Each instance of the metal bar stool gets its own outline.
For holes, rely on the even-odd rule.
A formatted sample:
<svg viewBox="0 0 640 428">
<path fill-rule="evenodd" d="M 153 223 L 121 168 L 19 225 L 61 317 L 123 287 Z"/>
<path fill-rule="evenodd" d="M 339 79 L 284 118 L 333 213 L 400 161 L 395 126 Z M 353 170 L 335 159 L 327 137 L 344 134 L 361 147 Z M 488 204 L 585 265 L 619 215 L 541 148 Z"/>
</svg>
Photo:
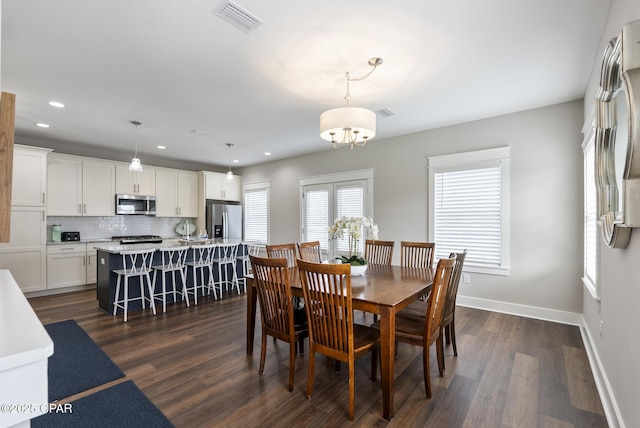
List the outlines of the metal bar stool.
<svg viewBox="0 0 640 428">
<path fill-rule="evenodd" d="M 237 259 L 242 265 L 242 275 L 238 278 L 238 282 L 242 282 L 245 294 L 246 292 L 246 280 L 244 276 L 252 271 L 251 268 L 250 256 L 258 256 L 260 249 L 260 241 L 247 241 L 241 243 L 238 249 L 238 253 L 242 251 L 243 254 L 238 254 Z"/>
<path fill-rule="evenodd" d="M 123 268 L 121 269 L 114 269 L 113 272 L 117 274 L 117 281 L 113 306 L 113 315 L 115 316 L 118 308 L 122 308 L 124 313 L 124 322 L 127 322 L 128 305 L 130 301 L 141 300 L 142 309 L 145 309 L 145 300 L 149 302 L 155 316 L 156 312 L 153 296 L 153 289 L 150 276 L 152 259 L 156 250 L 152 248 L 143 250 L 129 250 L 121 251 Z M 129 277 L 139 277 L 140 297 L 129 298 Z M 119 300 L 121 283 L 124 276 L 123 298 Z M 144 282 L 146 277 L 149 297 L 145 297 Z"/>
<path fill-rule="evenodd" d="M 180 292 L 182 299 L 186 300 L 186 305 L 189 306 L 189 302 L 186 284 L 186 258 L 189 247 L 187 246 L 160 248 L 159 251 L 161 255 L 161 264 L 152 266 L 154 271 L 153 276 L 153 280 L 154 287 L 157 286 L 156 279 L 158 272 L 162 274 L 161 287 L 161 291 L 154 293 L 154 299 L 161 300 L 163 307 L 163 312 L 166 312 L 166 300 L 167 295 L 166 278 L 167 274 L 171 273 L 171 281 L 170 285 L 173 293 L 173 303 L 177 302 L 177 296 L 178 294 L 176 280 L 176 272 L 179 272 L 182 283 L 182 288 Z"/>
<path fill-rule="evenodd" d="M 213 288 L 214 298 L 217 299 L 217 295 L 214 287 L 212 287 L 214 278 L 213 275 L 212 265 L 214 252 L 216 244 L 202 244 L 200 245 L 192 245 L 191 248 L 193 252 L 193 259 L 186 262 L 187 270 L 191 267 L 192 273 L 192 278 L 191 291 L 187 285 L 187 293 L 192 293 L 194 297 L 194 302 L 197 306 L 198 288 L 201 288 L 201 295 L 204 295 L 205 285 L 205 270 L 208 274 L 206 287 L 209 289 Z M 198 273 L 199 272 L 200 281 L 198 284 Z"/>
<path fill-rule="evenodd" d="M 213 259 L 213 263 L 218 265 L 218 281 L 216 285 L 214 281 L 214 296 L 216 287 L 220 290 L 222 297 L 223 287 L 228 290 L 229 285 L 232 290 L 235 287 L 239 295 L 239 283 L 236 271 L 236 261 L 239 244 L 223 243 L 221 244 L 217 244 L 215 254 Z M 229 279 L 229 266 L 232 272 L 231 279 Z"/>
</svg>

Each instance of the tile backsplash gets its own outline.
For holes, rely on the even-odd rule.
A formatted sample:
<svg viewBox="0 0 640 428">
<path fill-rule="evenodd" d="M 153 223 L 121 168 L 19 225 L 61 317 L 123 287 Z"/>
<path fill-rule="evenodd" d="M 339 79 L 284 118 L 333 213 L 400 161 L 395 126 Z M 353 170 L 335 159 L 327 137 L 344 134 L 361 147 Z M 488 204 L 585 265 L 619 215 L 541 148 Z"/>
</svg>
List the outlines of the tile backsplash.
<svg viewBox="0 0 640 428">
<path fill-rule="evenodd" d="M 169 238 L 178 237 L 176 230 L 177 225 L 184 222 L 185 218 L 160 218 L 148 216 L 119 216 L 97 217 L 62 217 L 52 216 L 47 218 L 47 241 L 51 241 L 51 233 L 52 225 L 61 225 L 61 232 L 72 231 L 78 231 L 82 240 L 111 238 L 112 236 L 133 235 L 158 235 L 164 238 Z M 189 221 L 195 223 L 196 219 L 192 217 Z"/>
</svg>

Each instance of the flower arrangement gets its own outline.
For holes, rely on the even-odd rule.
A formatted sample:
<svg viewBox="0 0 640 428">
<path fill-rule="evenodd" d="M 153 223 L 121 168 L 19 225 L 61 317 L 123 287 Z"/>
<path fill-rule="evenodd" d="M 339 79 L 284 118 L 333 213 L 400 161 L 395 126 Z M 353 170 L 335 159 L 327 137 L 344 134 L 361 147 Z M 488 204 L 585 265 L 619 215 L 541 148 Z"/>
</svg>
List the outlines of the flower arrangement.
<svg viewBox="0 0 640 428">
<path fill-rule="evenodd" d="M 363 234 L 363 228 L 366 227 L 370 228 L 371 236 L 374 240 L 378 239 L 378 227 L 370 217 L 351 217 L 343 216 L 335 220 L 334 224 L 329 227 L 330 239 L 340 239 L 344 237 L 345 230 L 348 235 L 349 243 L 349 257 L 343 256 L 339 258 L 343 263 L 348 263 L 354 266 L 360 266 L 365 265 L 369 262 L 361 256 L 360 258 L 359 244 Z"/>
</svg>

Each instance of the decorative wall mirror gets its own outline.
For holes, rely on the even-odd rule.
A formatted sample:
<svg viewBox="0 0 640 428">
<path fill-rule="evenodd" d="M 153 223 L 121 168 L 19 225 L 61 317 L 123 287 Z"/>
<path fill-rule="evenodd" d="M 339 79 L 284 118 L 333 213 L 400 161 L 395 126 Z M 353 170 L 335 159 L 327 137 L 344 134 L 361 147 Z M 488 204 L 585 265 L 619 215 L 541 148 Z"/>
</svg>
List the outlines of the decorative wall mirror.
<svg viewBox="0 0 640 428">
<path fill-rule="evenodd" d="M 601 225 L 602 236 L 606 244 L 612 248 L 626 248 L 630 237 L 632 227 L 640 227 L 640 57 L 640 20 L 625 25 L 618 37 L 611 40 L 605 50 L 601 71 L 600 86 L 596 95 L 595 110 L 595 162 L 598 214 Z"/>
</svg>

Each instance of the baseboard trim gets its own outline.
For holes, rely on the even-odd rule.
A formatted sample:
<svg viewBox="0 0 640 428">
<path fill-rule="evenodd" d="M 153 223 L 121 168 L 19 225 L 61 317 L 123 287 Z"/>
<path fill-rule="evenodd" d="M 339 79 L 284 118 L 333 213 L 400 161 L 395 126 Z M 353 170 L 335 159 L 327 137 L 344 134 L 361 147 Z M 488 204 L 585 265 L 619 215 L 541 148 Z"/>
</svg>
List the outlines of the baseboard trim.
<svg viewBox="0 0 640 428">
<path fill-rule="evenodd" d="M 582 326 L 582 314 L 545 308 L 531 306 L 472 297 L 458 295 L 456 301 L 457 305 L 514 315 L 571 325 Z"/>
<path fill-rule="evenodd" d="M 593 338 L 589 330 L 586 326 L 586 320 L 582 316 L 580 330 L 584 345 L 595 381 L 596 387 L 598 391 L 609 427 L 614 428 L 625 428 L 620 412 L 605 371 L 596 349 L 593 345 Z"/>
</svg>

